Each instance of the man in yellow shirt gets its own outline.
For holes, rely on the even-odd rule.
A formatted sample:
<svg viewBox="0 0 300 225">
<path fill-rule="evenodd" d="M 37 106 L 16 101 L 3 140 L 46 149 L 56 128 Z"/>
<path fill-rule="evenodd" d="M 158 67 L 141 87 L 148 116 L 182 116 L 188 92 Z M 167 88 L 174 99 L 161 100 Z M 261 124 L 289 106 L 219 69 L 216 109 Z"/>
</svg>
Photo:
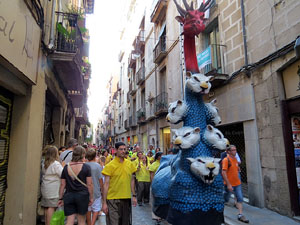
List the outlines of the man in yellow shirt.
<svg viewBox="0 0 300 225">
<path fill-rule="evenodd" d="M 106 215 L 106 225 L 126 225 L 132 224 L 131 217 L 131 193 L 133 197 L 132 200 L 132 205 L 136 206 L 137 202 L 136 197 L 134 180 L 132 175 L 137 169 L 130 160 L 125 159 L 126 155 L 126 145 L 122 142 L 118 142 L 115 144 L 116 152 L 116 156 L 110 163 L 106 165 L 102 172 L 105 177 L 104 189 L 103 194 L 103 205 L 102 210 Z"/>
</svg>

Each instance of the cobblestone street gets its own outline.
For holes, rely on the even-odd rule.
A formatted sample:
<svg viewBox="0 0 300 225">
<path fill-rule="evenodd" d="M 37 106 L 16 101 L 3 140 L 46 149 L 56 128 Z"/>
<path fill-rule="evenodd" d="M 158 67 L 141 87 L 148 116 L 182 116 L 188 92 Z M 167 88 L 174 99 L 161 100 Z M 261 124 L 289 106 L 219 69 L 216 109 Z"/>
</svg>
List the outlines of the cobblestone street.
<svg viewBox="0 0 300 225">
<path fill-rule="evenodd" d="M 157 221 L 153 220 L 152 221 L 151 208 L 150 204 L 145 204 L 147 205 L 133 207 L 133 213 L 132 217 L 133 221 L 133 225 L 155 225 Z M 105 216 L 99 216 L 99 220 L 97 221 L 96 225 L 105 225 Z M 164 225 L 168 225 L 170 224 L 165 221 L 163 221 L 159 224 Z"/>
</svg>

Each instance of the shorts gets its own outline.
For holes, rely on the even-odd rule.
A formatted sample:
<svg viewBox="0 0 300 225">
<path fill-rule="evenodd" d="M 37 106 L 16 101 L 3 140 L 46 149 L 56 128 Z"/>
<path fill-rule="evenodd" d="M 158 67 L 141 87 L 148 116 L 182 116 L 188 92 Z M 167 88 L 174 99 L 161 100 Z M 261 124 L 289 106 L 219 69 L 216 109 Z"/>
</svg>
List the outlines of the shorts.
<svg viewBox="0 0 300 225">
<path fill-rule="evenodd" d="M 75 214 L 84 215 L 87 213 L 88 209 L 89 198 L 89 194 L 84 193 L 68 192 L 67 194 L 66 192 L 63 198 L 64 204 L 64 210 L 65 216 L 69 216 Z"/>
<path fill-rule="evenodd" d="M 237 202 L 242 203 L 243 201 L 242 186 L 240 185 L 236 186 L 233 186 L 233 192 L 237 200 Z M 228 202 L 231 194 L 231 192 L 229 192 L 226 185 L 225 186 L 224 198 L 225 202 Z"/>
<path fill-rule="evenodd" d="M 100 212 L 102 207 L 101 197 L 94 199 L 93 203 L 92 205 L 88 207 L 88 211 L 91 212 L 89 211 L 96 212 Z"/>
<path fill-rule="evenodd" d="M 54 208 L 58 207 L 58 202 L 59 198 L 46 198 L 42 197 L 41 202 L 41 206 L 47 208 L 49 207 Z"/>
</svg>

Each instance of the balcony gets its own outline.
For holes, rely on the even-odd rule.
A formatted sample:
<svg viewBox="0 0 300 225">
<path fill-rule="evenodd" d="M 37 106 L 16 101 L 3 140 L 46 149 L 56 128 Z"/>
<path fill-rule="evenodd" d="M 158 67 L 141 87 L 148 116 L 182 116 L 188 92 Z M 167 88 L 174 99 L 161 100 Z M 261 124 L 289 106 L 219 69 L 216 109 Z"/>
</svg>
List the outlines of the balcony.
<svg viewBox="0 0 300 225">
<path fill-rule="evenodd" d="M 67 90 L 82 90 L 83 86 L 83 78 L 81 69 L 82 63 L 82 55 L 81 51 L 83 47 L 83 42 L 82 35 L 79 28 L 77 24 L 77 15 L 73 14 L 60 12 L 56 12 L 56 21 L 60 21 L 56 25 L 56 31 L 54 51 L 48 56 L 52 61 L 53 68 Z"/>
<path fill-rule="evenodd" d="M 144 30 L 140 30 L 138 35 L 135 40 L 135 45 L 134 45 L 136 49 L 136 51 L 143 55 L 145 50 L 145 32 Z"/>
<path fill-rule="evenodd" d="M 130 101 L 130 91 L 128 91 L 127 94 L 127 103 L 131 102 Z"/>
<path fill-rule="evenodd" d="M 140 108 L 137 112 L 137 123 L 141 125 L 142 124 L 146 123 L 146 114 L 145 107 Z"/>
<path fill-rule="evenodd" d="M 136 62 L 136 57 L 135 59 L 134 55 L 132 51 L 129 55 L 128 62 L 128 67 L 131 68 L 135 68 Z"/>
<path fill-rule="evenodd" d="M 88 122 L 87 109 L 87 108 L 88 107 L 84 106 L 79 108 L 74 108 L 75 116 L 76 121 L 78 121 L 82 124 L 86 124 Z"/>
<path fill-rule="evenodd" d="M 155 106 L 155 115 L 158 116 L 163 116 L 167 114 L 168 110 L 168 94 L 167 92 L 163 92 L 156 97 L 154 102 Z"/>
<path fill-rule="evenodd" d="M 82 106 L 84 102 L 84 93 L 80 91 L 74 90 L 68 90 L 68 94 L 71 100 L 72 104 L 74 108 L 78 108 L 82 107 Z"/>
<path fill-rule="evenodd" d="M 133 128 L 137 127 L 136 117 L 134 116 L 129 116 L 129 125 L 132 129 Z"/>
<path fill-rule="evenodd" d="M 126 131 L 127 129 L 127 132 L 130 128 L 129 125 L 129 121 L 126 119 L 124 122 L 124 127 Z"/>
<path fill-rule="evenodd" d="M 200 72 L 206 75 L 207 76 L 212 76 L 215 78 L 211 81 L 212 87 L 213 88 L 215 88 L 223 85 L 225 81 L 229 80 L 229 75 L 227 74 L 223 74 L 222 71 L 222 62 L 221 58 L 223 57 L 222 54 L 221 47 L 225 47 L 222 45 L 213 44 L 209 46 L 204 50 L 204 51 L 198 54 L 198 56 L 201 60 L 202 55 L 206 55 L 206 61 L 201 61 L 203 62 L 203 66 L 199 65 L 200 69 Z"/>
<path fill-rule="evenodd" d="M 131 94 L 132 96 L 135 95 L 135 94 L 137 90 L 135 82 L 131 82 L 129 85 L 130 96 Z"/>
<path fill-rule="evenodd" d="M 162 35 L 164 36 L 160 36 L 159 40 L 155 47 L 153 51 L 154 61 L 154 63 L 158 64 L 167 56 L 166 45 L 166 36 Z"/>
<path fill-rule="evenodd" d="M 142 84 L 145 80 L 145 67 L 143 64 L 136 74 L 136 84 L 138 85 Z"/>
<path fill-rule="evenodd" d="M 152 6 L 152 12 L 150 17 L 151 21 L 151 22 L 156 23 L 164 17 L 167 9 L 168 1 L 169 0 L 154 0 Z"/>
</svg>

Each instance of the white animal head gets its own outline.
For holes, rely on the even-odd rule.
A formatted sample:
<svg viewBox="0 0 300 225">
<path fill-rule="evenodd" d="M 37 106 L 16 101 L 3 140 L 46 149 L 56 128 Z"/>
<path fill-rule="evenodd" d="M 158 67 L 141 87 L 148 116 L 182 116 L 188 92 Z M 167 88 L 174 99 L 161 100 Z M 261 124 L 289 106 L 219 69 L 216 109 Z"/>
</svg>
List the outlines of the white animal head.
<svg viewBox="0 0 300 225">
<path fill-rule="evenodd" d="M 200 128 L 198 127 L 194 128 L 190 127 L 183 127 L 181 128 L 176 130 L 172 130 L 174 133 L 173 140 L 174 144 L 178 146 L 181 149 L 188 149 L 193 147 L 199 143 L 200 139 Z"/>
<path fill-rule="evenodd" d="M 204 133 L 204 137 L 208 143 L 212 145 L 213 147 L 217 149 L 222 150 L 226 149 L 227 143 L 228 145 L 228 141 L 224 136 L 221 131 L 214 127 L 210 125 L 207 125 L 207 127 Z"/>
<path fill-rule="evenodd" d="M 195 158 L 187 158 L 191 164 L 190 167 L 190 169 L 193 175 L 195 175 L 198 179 L 200 178 L 203 182 L 207 184 L 211 184 L 215 179 L 215 178 L 219 173 L 220 167 L 219 163 L 221 159 L 217 158 L 207 157 L 199 157 Z"/>
<path fill-rule="evenodd" d="M 218 109 L 215 104 L 216 104 L 217 100 L 215 99 L 213 100 L 209 103 L 207 103 L 205 104 L 209 113 L 211 117 L 211 121 L 216 125 L 221 123 L 221 119 L 218 113 Z"/>
<path fill-rule="evenodd" d="M 198 73 L 194 74 L 192 74 L 189 72 L 187 72 L 186 76 L 187 78 L 186 83 L 186 87 L 192 91 L 193 92 L 203 94 L 208 94 L 210 90 L 211 86 L 210 80 L 211 81 L 213 80 L 213 76 L 208 76 L 208 77 L 203 74 Z"/>
<path fill-rule="evenodd" d="M 169 106 L 168 111 L 168 115 L 166 116 L 166 120 L 171 123 L 174 124 L 176 124 L 182 121 L 183 118 L 186 114 L 188 108 L 186 103 L 180 100 L 177 100 L 177 101 L 170 103 Z"/>
</svg>

